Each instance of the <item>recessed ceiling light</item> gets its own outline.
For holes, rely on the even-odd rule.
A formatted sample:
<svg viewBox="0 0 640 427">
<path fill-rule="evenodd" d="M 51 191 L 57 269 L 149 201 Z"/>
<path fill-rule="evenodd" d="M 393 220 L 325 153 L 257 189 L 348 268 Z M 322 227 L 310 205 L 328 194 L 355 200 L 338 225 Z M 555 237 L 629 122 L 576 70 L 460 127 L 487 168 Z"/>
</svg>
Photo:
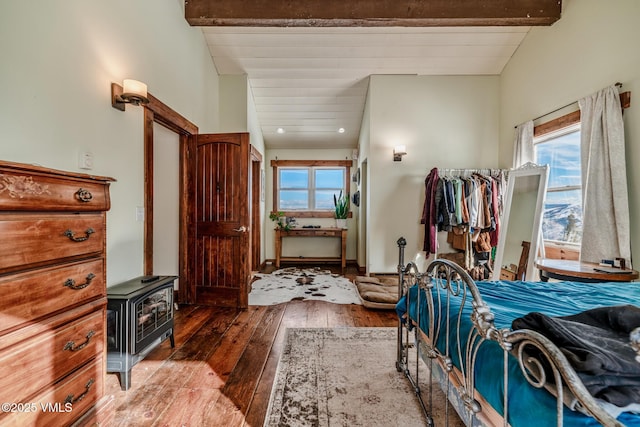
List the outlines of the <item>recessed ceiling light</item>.
<svg viewBox="0 0 640 427">
<path fill-rule="evenodd" d="M 342 128 L 342 127 L 338 129 L 338 133 L 343 133 L 345 132 L 345 128 Z"/>
<path fill-rule="evenodd" d="M 285 133 L 285 132 L 284 128 L 280 128 L 282 127 L 278 128 L 277 128 L 276 132 L 279 134 L 281 134 Z"/>
</svg>

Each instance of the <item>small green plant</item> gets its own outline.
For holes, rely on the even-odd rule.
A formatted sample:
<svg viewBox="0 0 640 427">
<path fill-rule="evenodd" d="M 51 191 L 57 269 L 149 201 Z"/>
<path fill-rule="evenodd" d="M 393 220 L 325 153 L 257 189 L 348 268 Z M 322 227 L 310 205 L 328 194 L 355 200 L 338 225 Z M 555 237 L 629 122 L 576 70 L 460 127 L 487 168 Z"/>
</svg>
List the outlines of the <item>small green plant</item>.
<svg viewBox="0 0 640 427">
<path fill-rule="evenodd" d="M 333 195 L 335 211 L 335 219 L 345 219 L 348 217 L 349 207 L 349 195 L 347 192 L 344 196 L 341 190 L 337 198 L 335 194 Z"/>
<path fill-rule="evenodd" d="M 269 218 L 276 223 L 277 228 L 287 231 L 290 230 L 290 226 L 286 222 L 285 216 L 284 212 L 280 211 L 274 211 L 269 214 Z"/>
</svg>

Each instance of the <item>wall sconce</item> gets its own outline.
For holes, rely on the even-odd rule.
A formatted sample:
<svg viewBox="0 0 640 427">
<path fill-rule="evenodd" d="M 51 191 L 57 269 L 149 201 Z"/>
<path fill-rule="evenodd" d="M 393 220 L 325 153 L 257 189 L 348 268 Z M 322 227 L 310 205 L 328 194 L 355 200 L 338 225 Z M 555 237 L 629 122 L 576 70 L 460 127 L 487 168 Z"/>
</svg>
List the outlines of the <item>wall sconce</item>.
<svg viewBox="0 0 640 427">
<path fill-rule="evenodd" d="M 399 145 L 394 147 L 393 152 L 393 160 L 396 161 L 401 161 L 403 156 L 407 154 L 405 145 Z"/>
<path fill-rule="evenodd" d="M 123 86 L 121 86 L 116 83 L 111 83 L 112 106 L 118 110 L 125 111 L 125 106 L 127 103 L 138 106 L 142 104 L 143 105 L 149 103 L 147 91 L 147 85 L 136 80 L 126 79 L 123 82 Z"/>
</svg>

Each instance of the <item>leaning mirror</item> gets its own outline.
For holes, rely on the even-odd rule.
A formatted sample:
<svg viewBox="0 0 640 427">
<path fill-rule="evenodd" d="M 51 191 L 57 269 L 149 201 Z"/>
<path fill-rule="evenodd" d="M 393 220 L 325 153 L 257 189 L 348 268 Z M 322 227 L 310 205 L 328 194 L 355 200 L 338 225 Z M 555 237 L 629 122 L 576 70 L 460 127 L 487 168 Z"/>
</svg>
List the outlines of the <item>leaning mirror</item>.
<svg viewBox="0 0 640 427">
<path fill-rule="evenodd" d="M 509 172 L 508 182 L 504 200 L 504 207 L 495 259 L 492 280 L 536 280 L 534 262 L 539 249 L 542 216 L 548 176 L 548 166 L 540 166 L 530 163 Z"/>
</svg>

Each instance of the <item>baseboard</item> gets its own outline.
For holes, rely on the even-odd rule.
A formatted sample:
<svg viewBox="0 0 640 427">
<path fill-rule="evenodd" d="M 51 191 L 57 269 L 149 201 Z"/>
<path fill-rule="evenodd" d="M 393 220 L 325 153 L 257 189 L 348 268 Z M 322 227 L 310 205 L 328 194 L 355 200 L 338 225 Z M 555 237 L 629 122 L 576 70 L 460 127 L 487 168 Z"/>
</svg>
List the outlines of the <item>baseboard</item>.
<svg viewBox="0 0 640 427">
<path fill-rule="evenodd" d="M 283 261 L 283 263 L 291 264 L 296 263 L 307 263 L 311 264 L 316 263 L 322 263 L 335 264 L 340 265 L 340 261 L 329 261 L 321 260 L 321 261 L 310 259 L 300 258 L 300 261 L 293 261 L 289 260 L 287 261 Z M 355 265 L 359 273 L 365 270 L 357 264 L 357 260 L 353 259 L 351 260 L 347 259 L 346 262 L 347 266 Z M 261 268 L 265 268 L 268 265 L 275 265 L 275 259 L 267 259 L 261 264 Z"/>
</svg>

